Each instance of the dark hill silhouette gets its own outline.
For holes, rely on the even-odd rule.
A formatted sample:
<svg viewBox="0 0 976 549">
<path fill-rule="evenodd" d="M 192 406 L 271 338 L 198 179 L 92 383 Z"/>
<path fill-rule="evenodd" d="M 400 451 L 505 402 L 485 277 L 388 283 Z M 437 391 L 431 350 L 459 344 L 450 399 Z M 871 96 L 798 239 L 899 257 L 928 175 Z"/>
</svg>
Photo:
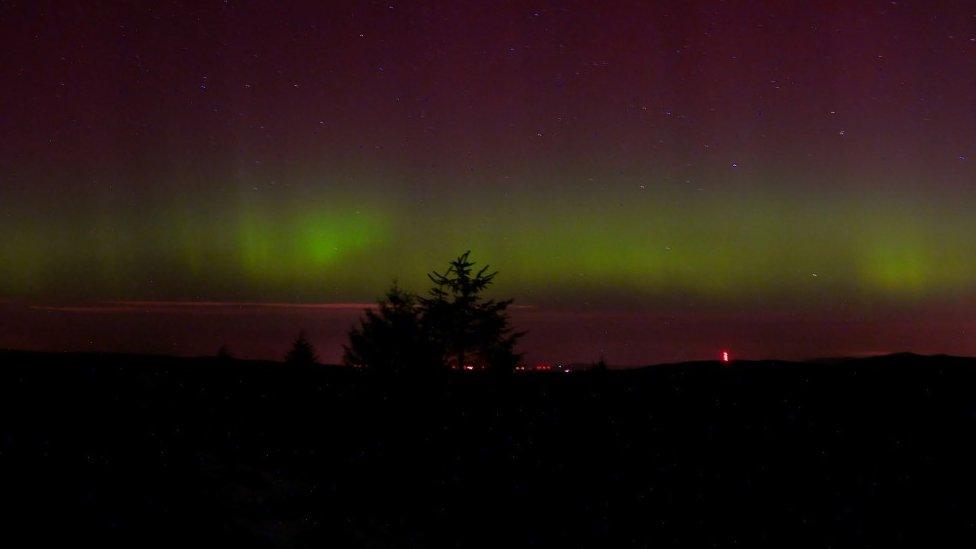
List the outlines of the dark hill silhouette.
<svg viewBox="0 0 976 549">
<path fill-rule="evenodd" d="M 58 537 L 118 546 L 230 545 L 245 547 L 646 547 L 651 546 L 816 547 L 971 546 L 976 537 L 975 514 L 976 359 L 901 355 L 816 363 L 754 362 L 673 364 L 623 371 L 520 374 L 506 379 L 481 373 L 451 372 L 422 379 L 397 379 L 342 367 L 310 366 L 216 358 L 0 352 L 0 484 L 3 488 L 5 537 L 27 532 L 37 547 Z"/>
</svg>

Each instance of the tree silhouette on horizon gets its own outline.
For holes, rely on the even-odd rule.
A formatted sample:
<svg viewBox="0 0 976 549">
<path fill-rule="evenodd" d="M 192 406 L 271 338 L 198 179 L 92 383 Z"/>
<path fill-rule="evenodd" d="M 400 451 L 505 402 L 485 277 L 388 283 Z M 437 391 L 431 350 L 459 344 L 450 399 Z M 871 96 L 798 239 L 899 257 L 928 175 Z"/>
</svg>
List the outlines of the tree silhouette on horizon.
<svg viewBox="0 0 976 549">
<path fill-rule="evenodd" d="M 291 349 L 285 354 L 285 363 L 293 365 L 315 365 L 318 361 L 318 357 L 315 348 L 308 340 L 304 330 L 302 330 L 292 344 Z"/>
<path fill-rule="evenodd" d="M 464 368 L 470 359 L 479 362 L 478 366 L 498 371 L 510 371 L 514 369 L 521 355 L 513 351 L 518 339 L 525 334 L 513 332 L 508 317 L 507 308 L 513 303 L 513 299 L 499 301 L 484 298 L 482 294 L 492 283 L 498 272 L 490 270 L 489 264 L 475 271 L 476 263 L 470 260 L 470 250 L 450 261 L 448 269 L 443 274 L 433 270 L 427 277 L 434 283 L 427 297 L 420 298 L 423 321 L 433 340 L 444 354 L 445 363 L 454 362 L 457 368 Z"/>
<path fill-rule="evenodd" d="M 367 310 L 359 325 L 349 331 L 349 344 L 344 347 L 344 364 L 384 372 L 419 372 L 433 369 L 464 368 L 468 366 L 502 372 L 513 371 L 521 355 L 515 352 L 515 345 L 523 334 L 512 331 L 507 310 L 514 300 L 495 301 L 482 295 L 497 275 L 486 266 L 476 272 L 468 251 L 449 262 L 448 269 L 442 273 L 432 270 L 427 276 L 434 284 L 423 298 L 400 289 L 395 283 L 379 302 L 377 311 Z"/>
<path fill-rule="evenodd" d="M 219 348 L 216 354 L 216 358 L 223 361 L 228 361 L 235 360 L 235 357 L 226 344 L 222 344 Z"/>
<path fill-rule="evenodd" d="M 343 346 L 344 351 L 343 360 L 344 364 L 356 367 L 366 367 L 378 372 L 389 373 L 402 373 L 412 369 L 416 371 L 434 369 L 438 364 L 438 356 L 431 341 L 422 329 L 420 317 L 421 313 L 416 296 L 403 290 L 395 282 L 379 302 L 376 310 L 366 309 L 359 325 L 348 332 L 349 343 Z"/>
</svg>

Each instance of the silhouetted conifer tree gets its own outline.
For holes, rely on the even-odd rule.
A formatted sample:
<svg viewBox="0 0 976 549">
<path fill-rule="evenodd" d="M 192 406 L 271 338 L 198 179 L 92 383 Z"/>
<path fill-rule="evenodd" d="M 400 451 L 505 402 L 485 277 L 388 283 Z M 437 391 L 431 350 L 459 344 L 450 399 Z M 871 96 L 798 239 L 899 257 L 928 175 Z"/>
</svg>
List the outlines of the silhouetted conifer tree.
<svg viewBox="0 0 976 549">
<path fill-rule="evenodd" d="M 216 356 L 219 360 L 226 361 L 234 360 L 235 358 L 225 343 L 218 350 Z"/>
<path fill-rule="evenodd" d="M 317 363 L 318 358 L 314 347 L 307 339 L 304 331 L 301 331 L 296 339 L 293 343 L 291 348 L 285 356 L 285 362 L 294 365 L 311 365 Z"/>
<path fill-rule="evenodd" d="M 420 299 L 422 325 L 441 354 L 444 364 L 455 363 L 457 368 L 463 368 L 468 364 L 504 372 L 512 372 L 521 355 L 515 352 L 516 341 L 524 334 L 513 332 L 508 316 L 507 308 L 512 304 L 513 299 L 498 301 L 484 298 L 482 294 L 491 284 L 498 272 L 490 272 L 487 265 L 476 272 L 469 251 L 450 262 L 449 267 L 443 274 L 433 270 L 428 276 L 434 284 L 428 296 Z"/>
<path fill-rule="evenodd" d="M 433 271 L 427 275 L 434 284 L 427 297 L 420 298 L 401 289 L 395 283 L 380 302 L 377 310 L 367 310 L 359 326 L 349 331 L 349 343 L 344 346 L 343 360 L 346 365 L 393 373 L 452 367 L 463 368 L 467 365 L 504 372 L 512 371 L 522 355 L 515 352 L 515 344 L 523 334 L 513 332 L 507 310 L 513 300 L 498 301 L 484 298 L 482 293 L 492 282 L 498 272 L 489 272 L 487 266 L 476 272 L 467 252 L 451 262 L 443 274 Z"/>
<path fill-rule="evenodd" d="M 389 373 L 417 372 L 438 366 L 439 358 L 420 322 L 420 310 L 417 297 L 401 289 L 395 282 L 379 302 L 376 311 L 367 309 L 360 325 L 349 331 L 349 344 L 344 346 L 343 362 L 348 366 L 369 368 L 374 371 Z"/>
</svg>

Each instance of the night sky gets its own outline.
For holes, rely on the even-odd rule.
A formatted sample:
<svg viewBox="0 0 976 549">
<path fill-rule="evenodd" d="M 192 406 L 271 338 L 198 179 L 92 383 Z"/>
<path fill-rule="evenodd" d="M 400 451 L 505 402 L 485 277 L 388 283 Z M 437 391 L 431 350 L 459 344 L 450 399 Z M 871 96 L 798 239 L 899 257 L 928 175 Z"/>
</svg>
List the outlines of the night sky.
<svg viewBox="0 0 976 549">
<path fill-rule="evenodd" d="M 633 364 L 715 357 L 722 348 L 739 357 L 803 357 L 900 351 L 976 353 L 976 2 L 237 2 L 53 3 L 33 1 L 0 4 L 0 347 L 211 354 L 224 341 L 242 357 L 280 357 L 299 327 L 306 327 L 325 361 L 337 360 L 345 332 L 363 304 L 379 296 L 395 277 L 408 289 L 423 290 L 426 272 L 465 250 L 501 271 L 493 295 L 516 298 L 515 327 L 531 331 L 523 343 L 529 359 Z"/>
</svg>

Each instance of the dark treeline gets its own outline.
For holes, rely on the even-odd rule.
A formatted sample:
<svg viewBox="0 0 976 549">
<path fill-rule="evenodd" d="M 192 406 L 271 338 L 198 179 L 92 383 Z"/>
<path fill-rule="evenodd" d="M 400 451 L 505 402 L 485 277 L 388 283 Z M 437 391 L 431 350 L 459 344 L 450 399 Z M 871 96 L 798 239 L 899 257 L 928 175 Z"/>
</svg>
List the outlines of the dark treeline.
<svg viewBox="0 0 976 549">
<path fill-rule="evenodd" d="M 521 362 L 523 355 L 515 348 L 526 332 L 515 332 L 507 312 L 515 299 L 498 300 L 487 298 L 485 293 L 498 274 L 487 265 L 477 269 L 468 251 L 451 260 L 443 274 L 435 270 L 426 275 L 433 284 L 425 294 L 416 294 L 403 289 L 395 280 L 373 308 L 364 310 L 362 319 L 348 333 L 348 341 L 343 347 L 342 362 L 344 366 L 365 370 L 380 375 L 423 377 L 453 370 L 484 371 L 503 376 L 517 370 L 522 371 L 536 369 Z M 312 365 L 318 362 L 316 351 L 302 330 L 284 357 L 284 363 L 291 365 Z M 607 365 L 602 354 L 599 360 L 584 367 L 595 370 L 606 369 Z M 226 346 L 221 346 L 216 355 L 225 358 L 232 356 Z M 580 364 L 574 364 L 571 369 L 580 369 Z M 548 371 L 552 366 L 542 362 Z"/>
<path fill-rule="evenodd" d="M 5 536 L 27 533 L 38 546 L 54 538 L 121 546 L 358 547 L 966 547 L 976 540 L 976 467 L 976 360 L 940 357 L 897 356 L 822 364 L 764 363 L 696 363 L 634 370 L 510 376 L 452 373 L 426 378 L 375 376 L 360 369 L 211 359 L 8 353 L 0 355 L 0 464 Z"/>
<path fill-rule="evenodd" d="M 501 374 L 512 373 L 521 356 L 514 348 L 523 333 L 513 332 L 507 310 L 514 300 L 490 300 L 483 295 L 498 273 L 490 271 L 488 265 L 476 270 L 469 251 L 450 261 L 445 273 L 433 271 L 427 275 L 433 284 L 426 296 L 418 296 L 399 287 L 396 282 L 378 302 L 376 310 L 364 310 L 364 318 L 349 333 L 349 342 L 344 348 L 343 363 L 354 368 L 363 368 L 376 373 L 403 375 L 423 375 L 451 369 L 486 370 Z M 313 364 L 316 360 L 314 350 L 302 332 L 284 359 L 288 364 Z"/>
</svg>

